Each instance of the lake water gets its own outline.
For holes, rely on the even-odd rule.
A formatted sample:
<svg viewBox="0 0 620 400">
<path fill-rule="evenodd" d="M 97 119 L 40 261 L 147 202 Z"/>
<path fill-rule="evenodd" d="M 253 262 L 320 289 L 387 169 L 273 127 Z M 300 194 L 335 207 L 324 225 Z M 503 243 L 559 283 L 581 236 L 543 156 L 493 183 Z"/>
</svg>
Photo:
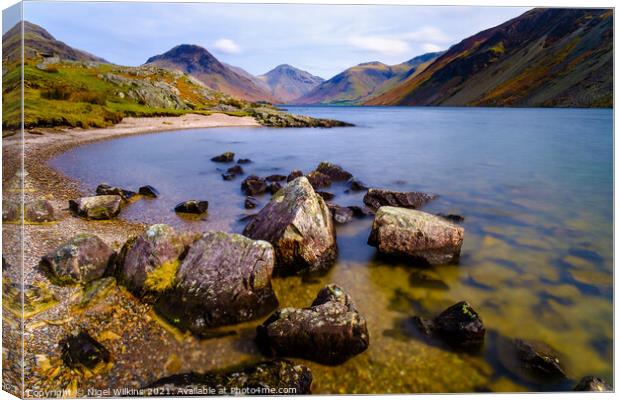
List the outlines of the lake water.
<svg viewBox="0 0 620 400">
<path fill-rule="evenodd" d="M 456 213 L 464 216 L 465 239 L 460 263 L 423 270 L 435 280 L 421 282 L 419 267 L 385 260 L 366 244 L 372 219 L 355 220 L 337 228 L 340 257 L 327 276 L 310 281 L 297 277 L 275 279 L 274 285 L 282 306 L 309 306 L 321 286 L 334 281 L 348 291 L 367 320 L 371 339 L 369 350 L 338 367 L 327 367 L 304 361 L 315 373 L 314 393 L 362 393 L 445 392 L 483 390 L 506 391 L 571 389 L 571 383 L 551 384 L 526 380 L 505 365 L 502 349 L 503 339 L 516 337 L 545 342 L 558 351 L 572 379 L 595 374 L 612 383 L 613 339 L 613 121 L 612 110 L 543 109 L 288 107 L 291 112 L 346 121 L 357 125 L 351 128 L 315 129 L 226 128 L 169 132 L 129 137 L 81 146 L 52 160 L 51 165 L 81 182 L 85 191 L 92 192 L 101 181 L 135 190 L 149 183 L 161 191 L 161 198 L 135 202 L 122 211 L 121 217 L 148 223 L 168 223 L 180 228 L 241 232 L 244 197 L 240 190 L 241 178 L 225 182 L 220 175 L 228 165 L 211 162 L 210 158 L 227 150 L 254 162 L 243 166 L 247 173 L 259 175 L 287 174 L 295 168 L 310 172 L 320 161 L 336 162 L 371 187 L 431 192 L 441 196 L 423 209 L 429 212 Z M 421 337 L 410 320 L 413 315 L 432 316 L 459 300 L 468 300 L 481 316 L 487 329 L 486 344 L 479 354 L 463 354 Z M 209 200 L 209 215 L 199 220 L 184 220 L 171 211 L 176 203 L 192 198 Z M 333 202 L 343 205 L 361 204 L 362 193 L 346 194 L 342 185 L 325 189 L 337 194 Z M 223 340 L 248 342 L 236 348 L 251 348 L 251 335 Z M 269 201 L 267 195 L 260 197 L 261 207 Z"/>
</svg>

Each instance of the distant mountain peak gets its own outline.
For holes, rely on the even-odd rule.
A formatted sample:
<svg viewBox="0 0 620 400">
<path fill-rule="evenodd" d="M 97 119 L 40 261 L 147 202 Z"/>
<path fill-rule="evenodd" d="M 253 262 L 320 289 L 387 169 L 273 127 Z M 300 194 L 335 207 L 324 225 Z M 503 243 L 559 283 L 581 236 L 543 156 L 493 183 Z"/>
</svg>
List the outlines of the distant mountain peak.
<svg viewBox="0 0 620 400">
<path fill-rule="evenodd" d="M 293 102 L 309 92 L 324 81 L 324 79 L 313 75 L 306 71 L 299 69 L 288 64 L 280 64 L 268 72 L 257 77 L 269 87 L 273 96 L 285 103 Z"/>
</svg>

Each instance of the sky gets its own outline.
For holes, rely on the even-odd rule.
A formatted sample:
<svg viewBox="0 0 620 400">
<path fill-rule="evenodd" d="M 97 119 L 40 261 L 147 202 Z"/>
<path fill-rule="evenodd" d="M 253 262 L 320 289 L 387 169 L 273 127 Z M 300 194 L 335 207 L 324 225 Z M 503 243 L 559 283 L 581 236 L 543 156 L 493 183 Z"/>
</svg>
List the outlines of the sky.
<svg viewBox="0 0 620 400">
<path fill-rule="evenodd" d="M 389 6 L 335 5 L 161 3 L 78 3 L 24 2 L 24 19 L 43 27 L 59 40 L 79 49 L 84 50 L 117 64 L 134 66 L 142 64 L 151 56 L 163 53 L 178 44 L 196 44 L 206 48 L 221 61 L 240 67 L 255 75 L 263 74 L 278 65 L 286 63 L 327 79 L 352 66 L 363 62 L 378 61 L 388 64 L 396 64 L 428 52 L 443 50 L 469 36 L 522 14 L 528 8 L 518 7 Z"/>
</svg>

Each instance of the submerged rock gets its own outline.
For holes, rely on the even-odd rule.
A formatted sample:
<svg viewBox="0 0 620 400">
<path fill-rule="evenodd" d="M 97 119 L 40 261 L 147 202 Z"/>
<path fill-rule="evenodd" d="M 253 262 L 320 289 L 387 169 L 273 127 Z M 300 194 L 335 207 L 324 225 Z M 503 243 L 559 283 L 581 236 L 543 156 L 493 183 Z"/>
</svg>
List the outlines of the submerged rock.
<svg viewBox="0 0 620 400">
<path fill-rule="evenodd" d="M 356 309 L 349 295 L 339 286 L 331 284 L 321 289 L 311 307 L 302 309 L 288 308 L 280 309 L 273 314 L 261 325 L 257 329 L 257 343 L 262 351 L 269 356 L 282 356 L 306 358 L 321 363 L 331 365 L 339 364 L 367 349 L 369 344 L 369 337 L 365 320 Z"/>
<path fill-rule="evenodd" d="M 237 163 L 240 164 L 248 164 L 252 162 L 250 159 L 244 158 L 240 158 L 242 159 L 238 159 Z"/>
<path fill-rule="evenodd" d="M 185 395 L 189 392 L 198 395 L 218 394 L 235 395 L 263 395 L 278 393 L 278 389 L 286 389 L 288 394 L 311 394 L 312 373 L 307 367 L 285 360 L 274 360 L 243 367 L 234 367 L 230 369 L 208 372 L 203 374 L 193 373 L 174 375 L 160 379 L 145 388 L 152 390 L 154 394 L 161 393 L 174 396 Z"/>
<path fill-rule="evenodd" d="M 335 195 L 332 193 L 324 191 L 314 191 L 319 195 L 323 198 L 323 199 L 327 201 L 331 200 L 335 198 Z"/>
<path fill-rule="evenodd" d="M 362 207 L 358 206 L 348 206 L 349 209 L 353 212 L 353 216 L 356 217 L 364 217 L 368 216 L 373 215 L 373 211 L 367 207 L 366 206 Z"/>
<path fill-rule="evenodd" d="M 187 201 L 180 203 L 175 206 L 174 211 L 178 213 L 200 214 L 207 213 L 209 204 L 208 201 L 188 200 Z"/>
<path fill-rule="evenodd" d="M 363 200 L 366 205 L 375 210 L 383 206 L 388 206 L 408 208 L 416 209 L 421 207 L 438 196 L 421 192 L 402 192 L 380 189 L 369 189 Z"/>
<path fill-rule="evenodd" d="M 353 217 L 353 211 L 347 207 L 343 207 L 332 203 L 326 203 L 329 209 L 334 220 L 339 223 L 343 224 L 350 221 Z"/>
<path fill-rule="evenodd" d="M 349 172 L 343 169 L 341 166 L 327 162 L 321 162 L 314 171 L 316 171 L 325 175 L 329 177 L 333 181 L 343 181 L 351 179 L 353 175 Z"/>
<path fill-rule="evenodd" d="M 223 173 L 222 176 L 223 180 L 228 181 L 229 181 L 233 180 L 236 176 L 235 174 L 227 173 Z"/>
<path fill-rule="evenodd" d="M 257 207 L 258 206 L 258 202 L 257 199 L 251 196 L 247 196 L 244 203 L 244 207 L 247 209 L 253 209 Z"/>
<path fill-rule="evenodd" d="M 268 189 L 269 191 L 272 195 L 278 192 L 282 187 L 282 185 L 278 182 L 272 182 L 268 185 Z"/>
<path fill-rule="evenodd" d="M 359 180 L 355 178 L 352 178 L 348 180 L 349 189 L 356 192 L 361 191 L 365 191 L 369 189 L 366 185 Z"/>
<path fill-rule="evenodd" d="M 244 173 L 244 172 L 243 168 L 239 165 L 236 165 L 227 169 L 227 173 L 235 175 L 243 175 Z"/>
<path fill-rule="evenodd" d="M 586 376 L 581 379 L 576 385 L 573 390 L 576 391 L 606 392 L 610 392 L 614 389 L 602 379 L 594 376 Z"/>
<path fill-rule="evenodd" d="M 72 212 L 83 218 L 95 220 L 107 220 L 115 217 L 121 212 L 121 196 L 115 195 L 100 195 L 98 196 L 84 197 L 69 201 L 69 207 Z"/>
<path fill-rule="evenodd" d="M 101 364 L 110 362 L 111 357 L 109 351 L 101 344 L 94 339 L 85 331 L 80 331 L 79 333 L 66 337 L 60 341 L 59 345 L 61 353 L 61 358 L 68 367 L 74 369 L 85 367 L 89 369 L 94 369 Z"/>
<path fill-rule="evenodd" d="M 461 348 L 475 348 L 480 347 L 483 343 L 486 330 L 480 317 L 473 309 L 469 303 L 462 301 L 453 305 L 431 320 L 416 316 L 414 319 L 423 333 L 427 335 L 434 335 L 439 337 L 451 345 Z"/>
<path fill-rule="evenodd" d="M 113 262 L 114 261 L 115 253 L 110 247 L 97 236 L 90 234 L 78 234 L 67 242 L 51 252 L 42 257 L 39 266 L 47 273 L 49 278 L 55 282 L 61 285 L 81 283 L 86 283 L 104 276 Z"/>
<path fill-rule="evenodd" d="M 222 154 L 211 158 L 211 161 L 216 162 L 226 163 L 234 161 L 234 159 L 235 153 L 231 152 L 226 152 Z"/>
<path fill-rule="evenodd" d="M 255 175 L 251 175 L 242 181 L 241 186 L 241 190 L 245 193 L 250 196 L 256 196 L 265 193 L 267 189 L 267 185 L 265 180 Z"/>
<path fill-rule="evenodd" d="M 51 222 L 56 220 L 54 212 L 54 208 L 52 204 L 47 200 L 36 200 L 25 203 L 25 220 L 28 222 L 40 223 L 47 222 Z"/>
<path fill-rule="evenodd" d="M 380 208 L 376 214 L 368 241 L 369 245 L 377 247 L 379 252 L 390 255 L 420 259 L 431 265 L 454 262 L 459 259 L 464 233 L 464 229 L 441 218 L 421 211 L 386 206 Z"/>
<path fill-rule="evenodd" d="M 125 286 L 133 293 L 138 296 L 151 295 L 157 295 L 173 287 L 180 259 L 191 243 L 196 238 L 194 234 L 179 234 L 170 226 L 163 224 L 152 225 L 140 236 L 131 238 L 125 243 L 119 255 L 117 265 L 117 275 L 119 282 Z"/>
<path fill-rule="evenodd" d="M 156 308 L 169 320 L 184 329 L 188 329 L 197 335 L 206 335 L 210 328 L 251 320 L 266 314 L 277 307 L 277 300 L 271 285 L 271 278 L 274 266 L 274 254 L 273 247 L 265 241 L 253 240 L 237 234 L 229 234 L 221 232 L 207 232 L 192 244 L 177 271 L 174 288 L 160 299 L 156 304 Z"/>
<path fill-rule="evenodd" d="M 314 189 L 317 189 L 331 186 L 332 181 L 329 176 L 317 171 L 313 171 L 306 175 L 308 180 Z"/>
<path fill-rule="evenodd" d="M 287 275 L 303 272 L 313 272 L 322 271 L 330 267 L 337 257 L 337 252 L 335 231 L 330 212 L 323 199 L 315 193 L 308 181 L 304 176 L 291 181 L 286 187 L 276 193 L 271 200 L 244 229 L 244 235 L 256 239 L 265 240 L 273 244 L 276 254 L 276 273 Z"/>
<path fill-rule="evenodd" d="M 459 223 L 464 222 L 465 218 L 463 216 L 456 214 L 445 214 L 439 213 L 435 215 L 448 220 L 452 222 Z"/>
<path fill-rule="evenodd" d="M 159 191 L 152 186 L 148 185 L 147 185 L 140 187 L 138 193 L 143 196 L 152 198 L 156 198 L 160 195 Z"/>
<path fill-rule="evenodd" d="M 517 358 L 520 362 L 521 366 L 528 372 L 536 376 L 544 378 L 565 378 L 566 374 L 555 351 L 544 343 L 535 341 L 527 341 L 520 339 L 514 339 L 512 342 L 515 349 Z"/>
<path fill-rule="evenodd" d="M 278 182 L 283 181 L 287 179 L 287 176 L 278 174 L 272 174 L 274 175 L 267 176 L 265 179 L 266 181 L 271 182 Z"/>
<path fill-rule="evenodd" d="M 124 201 L 128 201 L 136 196 L 136 192 L 129 190 L 111 186 L 104 183 L 97 186 L 96 191 L 97 196 L 108 195 L 117 195 L 121 197 Z"/>
<path fill-rule="evenodd" d="M 287 182 L 289 182 L 295 179 L 304 175 L 302 171 L 300 170 L 293 170 L 287 177 Z"/>
</svg>

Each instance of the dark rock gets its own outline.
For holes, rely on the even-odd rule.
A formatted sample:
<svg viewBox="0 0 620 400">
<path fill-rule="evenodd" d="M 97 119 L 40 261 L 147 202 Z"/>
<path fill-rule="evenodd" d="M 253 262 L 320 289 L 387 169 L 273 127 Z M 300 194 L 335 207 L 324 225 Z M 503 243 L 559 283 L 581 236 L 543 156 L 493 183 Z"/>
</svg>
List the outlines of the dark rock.
<svg viewBox="0 0 620 400">
<path fill-rule="evenodd" d="M 110 362 L 111 357 L 109 351 L 101 344 L 93 338 L 85 331 L 80 331 L 79 333 L 66 337 L 60 341 L 59 345 L 61 353 L 61 358 L 68 367 L 74 369 L 79 369 L 84 367 L 90 369 L 96 368 L 99 364 Z"/>
<path fill-rule="evenodd" d="M 278 174 L 272 174 L 274 175 L 267 176 L 265 179 L 266 181 L 271 182 L 278 182 L 283 181 L 287 179 L 287 176 L 282 175 Z"/>
<path fill-rule="evenodd" d="M 239 217 L 238 221 L 243 222 L 247 222 L 255 217 L 256 217 L 257 214 L 246 214 L 248 215 L 243 215 L 240 217 Z"/>
<path fill-rule="evenodd" d="M 246 158 L 247 159 L 238 159 L 237 163 L 240 164 L 248 164 L 252 162 L 251 160 Z"/>
<path fill-rule="evenodd" d="M 116 195 L 121 197 L 125 201 L 129 201 L 134 198 L 137 194 L 135 192 L 117 187 L 113 187 L 109 185 L 104 183 L 99 185 L 96 189 L 96 193 L 98 196 L 107 195 Z"/>
<path fill-rule="evenodd" d="M 50 201 L 44 200 L 35 200 L 25 203 L 25 220 L 28 222 L 42 223 L 45 222 L 51 222 L 56 220 L 54 213 L 54 209 Z"/>
<path fill-rule="evenodd" d="M 244 203 L 244 207 L 247 209 L 253 209 L 257 207 L 258 203 L 258 202 L 254 197 L 248 196 L 247 196 Z"/>
<path fill-rule="evenodd" d="M 566 378 L 566 374 L 555 351 L 543 342 L 533 341 L 527 341 L 520 339 L 515 339 L 511 341 L 514 347 L 516 358 L 519 362 L 521 367 L 525 372 L 533 377 L 544 379 L 561 379 Z"/>
<path fill-rule="evenodd" d="M 273 244 L 276 254 L 276 273 L 287 275 L 303 272 L 315 272 L 327 270 L 333 263 L 337 256 L 337 251 L 334 225 L 328 208 L 323 199 L 315 193 L 305 176 L 292 181 L 274 195 L 271 200 L 244 229 L 244 235 L 256 239 L 265 240 Z"/>
<path fill-rule="evenodd" d="M 7 262 L 4 256 L 2 256 L 2 271 L 6 271 L 11 269 L 11 265 Z"/>
<path fill-rule="evenodd" d="M 147 185 L 140 187 L 138 193 L 143 196 L 147 197 L 156 198 L 160 195 L 159 191 L 152 186 L 148 185 Z"/>
<path fill-rule="evenodd" d="M 121 196 L 115 195 L 100 195 L 98 196 L 84 197 L 69 201 L 69 209 L 78 216 L 86 219 L 99 220 L 107 220 L 115 217 L 121 212 Z"/>
<path fill-rule="evenodd" d="M 339 364 L 367 349 L 369 344 L 369 337 L 365 320 L 356 309 L 349 295 L 345 293 L 343 289 L 338 286 L 332 284 L 321 289 L 311 307 L 302 309 L 288 308 L 280 309 L 273 314 L 261 325 L 257 329 L 257 343 L 260 349 L 268 356 L 281 356 L 305 358 L 325 364 L 334 365 Z"/>
<path fill-rule="evenodd" d="M 396 207 L 384 206 L 377 211 L 373 223 L 371 233 L 368 240 L 369 245 L 377 247 L 379 252 L 389 255 L 421 260 L 431 265 L 451 263 L 459 259 L 464 233 L 464 229 L 441 218 L 421 211 Z"/>
<path fill-rule="evenodd" d="M 349 209 L 353 212 L 353 216 L 356 217 L 364 217 L 368 216 L 373 215 L 373 214 L 372 210 L 367 207 L 352 206 L 348 206 Z"/>
<path fill-rule="evenodd" d="M 207 232 L 192 244 L 176 273 L 175 288 L 162 296 L 156 304 L 156 309 L 169 320 L 183 329 L 187 329 L 199 336 L 207 335 L 210 328 L 233 324 L 254 319 L 264 315 L 277 307 L 277 299 L 271 285 L 271 278 L 275 260 L 272 246 L 265 241 L 253 240 L 237 234 L 229 234 L 221 232 Z"/>
<path fill-rule="evenodd" d="M 432 320 L 419 317 L 414 317 L 415 321 L 422 332 L 428 335 L 436 335 L 451 345 L 461 348 L 479 348 L 483 343 L 486 330 L 480 317 L 467 302 L 463 301 L 448 308 Z"/>
<path fill-rule="evenodd" d="M 324 200 L 328 201 L 334 199 L 335 197 L 336 196 L 332 193 L 324 191 L 316 191 L 317 194 L 321 196 Z"/>
<path fill-rule="evenodd" d="M 429 270 L 414 270 L 411 274 L 409 278 L 410 285 L 414 287 L 422 287 L 435 289 L 446 290 L 450 288 L 441 278 L 436 272 Z"/>
<path fill-rule="evenodd" d="M 125 243 L 119 255 L 117 264 L 117 275 L 119 282 L 128 288 L 131 292 L 140 297 L 146 295 L 157 295 L 172 288 L 180 261 L 192 241 L 196 239 L 196 234 L 179 234 L 170 226 L 163 224 L 152 225 L 140 236 L 131 238 Z"/>
<path fill-rule="evenodd" d="M 349 189 L 352 191 L 365 191 L 369 189 L 366 185 L 359 180 L 355 178 L 352 178 L 348 180 Z"/>
<path fill-rule="evenodd" d="M 227 173 L 235 175 L 243 175 L 244 173 L 244 172 L 243 168 L 239 165 L 236 165 L 227 169 Z"/>
<path fill-rule="evenodd" d="M 272 360 L 248 366 L 231 368 L 226 370 L 208 372 L 203 374 L 193 373 L 174 375 L 160 379 L 144 388 L 152 391 L 153 395 L 162 394 L 174 396 L 181 396 L 189 393 L 205 396 L 209 394 L 244 395 L 264 395 L 278 393 L 280 389 L 287 390 L 287 394 L 311 394 L 312 372 L 306 367 L 287 360 Z"/>
<path fill-rule="evenodd" d="M 227 173 L 223 173 L 222 176 L 223 180 L 228 181 L 229 181 L 233 180 L 236 176 L 235 174 Z"/>
<path fill-rule="evenodd" d="M 603 392 L 612 392 L 613 388 L 609 385 L 602 379 L 594 376 L 586 376 L 581 379 L 573 389 L 575 391 L 580 391 Z"/>
<path fill-rule="evenodd" d="M 267 189 L 267 185 L 265 180 L 255 175 L 249 175 L 241 184 L 241 190 L 250 196 L 255 196 L 263 194 Z"/>
<path fill-rule="evenodd" d="M 287 182 L 289 182 L 295 179 L 304 175 L 302 171 L 300 170 L 293 170 L 287 177 Z"/>
<path fill-rule="evenodd" d="M 320 172 L 313 171 L 306 176 L 308 180 L 314 189 L 317 189 L 331 186 L 332 181 L 330 177 Z"/>
<path fill-rule="evenodd" d="M 90 234 L 79 234 L 53 251 L 42 257 L 40 262 L 40 266 L 48 275 L 53 281 L 61 285 L 80 283 L 86 283 L 102 277 L 107 272 L 108 268 L 114 260 L 115 252 L 104 242 L 97 236 Z"/>
<path fill-rule="evenodd" d="M 379 189 L 369 189 L 363 200 L 366 205 L 375 210 L 383 206 L 391 206 L 417 209 L 421 207 L 430 201 L 436 198 L 438 196 L 420 192 L 401 192 Z"/>
<path fill-rule="evenodd" d="M 329 177 L 333 181 L 344 181 L 352 178 L 353 175 L 347 171 L 344 170 L 341 166 L 327 162 L 322 162 L 316 167 L 315 171 L 323 174 Z"/>
<path fill-rule="evenodd" d="M 179 213 L 202 214 L 207 212 L 209 204 L 208 201 L 189 200 L 184 202 L 177 204 L 174 209 L 175 212 Z"/>
<path fill-rule="evenodd" d="M 211 161 L 216 162 L 226 163 L 234 161 L 234 156 L 236 155 L 232 152 L 226 152 L 222 154 L 211 158 Z"/>
<path fill-rule="evenodd" d="M 448 220 L 452 222 L 459 223 L 463 222 L 466 219 L 462 216 L 457 214 L 445 214 L 439 213 L 435 215 Z"/>
<path fill-rule="evenodd" d="M 273 182 L 269 184 L 268 189 L 269 191 L 272 195 L 278 192 L 282 187 L 282 185 L 278 182 Z"/>
<path fill-rule="evenodd" d="M 333 219 L 337 222 L 341 224 L 348 222 L 352 219 L 353 215 L 353 211 L 346 207 L 344 207 L 331 203 L 326 203 L 331 213 Z"/>
</svg>

